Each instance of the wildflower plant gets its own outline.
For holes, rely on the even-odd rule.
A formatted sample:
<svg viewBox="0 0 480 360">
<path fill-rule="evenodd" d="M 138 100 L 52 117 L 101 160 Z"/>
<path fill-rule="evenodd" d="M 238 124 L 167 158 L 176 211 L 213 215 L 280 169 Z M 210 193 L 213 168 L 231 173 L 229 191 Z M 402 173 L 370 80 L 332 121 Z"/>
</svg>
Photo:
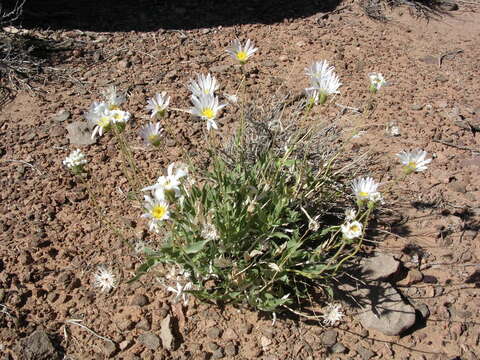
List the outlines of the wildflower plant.
<svg viewBox="0 0 480 360">
<path fill-rule="evenodd" d="M 247 60 L 259 49 L 255 47 L 253 42 L 248 38 L 244 46 L 237 38 L 231 42 L 230 46 L 225 50 L 231 57 L 237 61 L 243 66 L 247 61 Z"/>
<path fill-rule="evenodd" d="M 186 291 L 203 300 L 239 304 L 266 311 L 279 311 L 283 308 L 306 300 L 313 287 L 320 287 L 330 294 L 329 280 L 339 270 L 341 262 L 349 258 L 361 242 L 370 212 L 368 208 L 359 208 L 355 221 L 348 221 L 350 236 L 346 236 L 342 229 L 343 220 L 332 222 L 327 215 L 328 210 L 344 199 L 344 193 L 336 186 L 337 180 L 332 171 L 333 157 L 324 159 L 321 164 L 310 164 L 299 150 L 304 139 L 290 134 L 291 141 L 256 148 L 251 144 L 252 138 L 248 129 L 240 129 L 229 147 L 215 154 L 211 152 L 212 164 L 209 170 L 193 170 L 177 179 L 169 198 L 169 218 L 163 222 L 161 248 L 150 253 L 138 271 L 137 278 L 159 263 L 166 263 L 186 270 L 189 274 L 188 283 L 168 288 L 180 299 Z M 146 217 L 150 219 L 151 229 L 156 230 L 158 222 L 153 214 L 155 199 L 145 197 L 148 203 Z M 154 193 L 166 187 L 160 177 L 156 184 L 143 189 Z M 195 184 L 186 180 L 192 177 L 203 179 Z M 175 169 L 169 167 L 168 176 L 176 177 Z"/>
<path fill-rule="evenodd" d="M 84 172 L 84 165 L 88 162 L 84 153 L 81 152 L 81 150 L 77 149 L 73 151 L 63 160 L 63 164 L 70 170 L 75 174 L 78 175 Z"/>
<path fill-rule="evenodd" d="M 374 94 L 383 87 L 387 85 L 386 81 L 381 73 L 370 73 L 369 76 L 370 82 L 370 86 L 369 88 L 370 92 Z"/>
<path fill-rule="evenodd" d="M 426 170 L 428 165 L 433 159 L 427 159 L 427 152 L 421 149 L 417 149 L 410 152 L 404 151 L 397 154 L 397 156 L 402 164 L 403 165 L 403 169 L 406 175 L 410 174 L 414 172 L 421 172 Z"/>
<path fill-rule="evenodd" d="M 327 100 L 328 96 L 334 94 L 339 94 L 339 87 L 342 85 L 338 77 L 334 71 L 334 67 L 329 65 L 325 59 L 314 63 L 309 67 L 305 69 L 305 74 L 309 77 L 310 87 L 305 89 L 307 97 L 307 105 L 311 107 L 316 104 L 324 104 Z"/>
</svg>

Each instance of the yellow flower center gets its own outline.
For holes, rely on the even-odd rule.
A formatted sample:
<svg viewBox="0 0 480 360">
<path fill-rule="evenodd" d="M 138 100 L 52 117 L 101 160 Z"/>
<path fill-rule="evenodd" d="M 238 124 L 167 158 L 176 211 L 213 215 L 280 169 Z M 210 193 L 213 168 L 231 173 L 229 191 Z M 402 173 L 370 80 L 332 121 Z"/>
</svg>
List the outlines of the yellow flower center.
<svg viewBox="0 0 480 360">
<path fill-rule="evenodd" d="M 360 230 L 359 226 L 355 224 L 353 225 L 352 225 L 350 229 L 351 229 L 351 231 L 355 232 L 359 232 Z"/>
<path fill-rule="evenodd" d="M 110 104 L 108 108 L 109 108 L 110 111 L 116 110 L 120 110 L 120 107 L 119 106 L 114 104 Z"/>
<path fill-rule="evenodd" d="M 357 194 L 361 197 L 368 197 L 369 195 L 369 193 L 364 191 L 361 191 Z"/>
<path fill-rule="evenodd" d="M 245 62 L 247 60 L 248 56 L 246 52 L 244 51 L 238 51 L 236 55 L 237 59 L 241 62 Z"/>
<path fill-rule="evenodd" d="M 416 169 L 417 165 L 416 162 L 412 161 L 410 161 L 407 166 L 412 169 Z"/>
<path fill-rule="evenodd" d="M 105 116 L 102 116 L 98 122 L 98 125 L 103 128 L 105 128 L 109 126 L 110 125 L 110 121 L 109 117 Z"/>
<path fill-rule="evenodd" d="M 117 120 L 121 120 L 122 119 L 122 115 L 118 113 L 116 113 L 113 115 L 113 119 Z"/>
<path fill-rule="evenodd" d="M 210 119 L 214 118 L 215 114 L 213 110 L 210 108 L 204 108 L 201 113 L 203 117 L 207 117 L 205 118 Z"/>
<path fill-rule="evenodd" d="M 163 219 L 166 214 L 167 210 L 167 208 L 163 205 L 157 205 L 153 207 L 151 211 L 151 214 L 154 218 L 159 220 Z"/>
</svg>

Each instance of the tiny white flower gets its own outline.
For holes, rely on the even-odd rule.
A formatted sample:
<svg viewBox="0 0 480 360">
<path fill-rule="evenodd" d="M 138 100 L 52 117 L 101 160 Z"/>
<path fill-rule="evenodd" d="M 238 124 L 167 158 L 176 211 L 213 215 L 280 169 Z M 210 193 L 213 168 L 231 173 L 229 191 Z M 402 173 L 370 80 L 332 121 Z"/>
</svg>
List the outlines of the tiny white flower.
<svg viewBox="0 0 480 360">
<path fill-rule="evenodd" d="M 117 284 L 115 275 L 108 269 L 107 268 L 103 266 L 99 266 L 96 273 L 94 275 L 94 286 L 99 288 L 103 292 L 109 292 L 114 288 L 115 288 Z"/>
<path fill-rule="evenodd" d="M 147 104 L 146 109 L 151 111 L 151 117 L 163 117 L 169 105 L 170 101 L 170 96 L 166 96 L 166 92 L 161 92 L 163 93 L 157 93 L 154 97 L 147 100 Z"/>
<path fill-rule="evenodd" d="M 408 174 L 414 172 L 419 172 L 427 170 L 427 166 L 433 159 L 426 159 L 427 153 L 426 151 L 420 149 L 409 152 L 403 151 L 397 154 L 397 156 L 400 160 L 400 161 L 404 166 L 404 171 Z"/>
<path fill-rule="evenodd" d="M 238 96 L 236 95 L 232 95 L 225 93 L 223 95 L 227 101 L 233 104 L 237 104 L 238 102 Z"/>
<path fill-rule="evenodd" d="M 92 134 L 92 140 L 98 134 L 101 136 L 106 132 L 111 129 L 111 120 L 110 111 L 107 104 L 103 102 L 97 103 L 99 102 L 94 102 L 90 107 L 89 111 L 85 115 L 85 117 L 90 124 L 94 126 L 94 130 Z"/>
<path fill-rule="evenodd" d="M 362 230 L 363 226 L 360 222 L 356 221 L 352 221 L 346 223 L 341 226 L 341 231 L 345 238 L 350 240 L 353 239 L 360 237 L 362 234 Z"/>
<path fill-rule="evenodd" d="M 213 241 L 218 239 L 219 237 L 218 231 L 217 231 L 216 227 L 212 223 L 208 222 L 203 225 L 203 227 L 201 233 L 202 238 L 206 239 L 204 240 L 209 240 Z"/>
<path fill-rule="evenodd" d="M 388 135 L 392 136 L 390 137 L 395 137 L 400 136 L 400 129 L 399 127 L 395 125 L 392 125 L 387 128 Z"/>
<path fill-rule="evenodd" d="M 185 292 L 193 288 L 193 283 L 189 282 L 184 285 L 182 285 L 178 282 L 177 281 L 175 289 L 174 287 L 167 287 L 167 291 L 175 293 L 175 297 L 173 301 L 178 302 L 180 299 L 183 300 L 184 305 L 188 305 L 188 293 Z"/>
<path fill-rule="evenodd" d="M 75 171 L 81 171 L 84 165 L 88 162 L 85 155 L 78 149 L 77 149 L 73 151 L 63 160 L 63 164 L 69 169 Z"/>
<path fill-rule="evenodd" d="M 152 123 L 150 122 L 142 128 L 141 129 L 139 133 L 140 136 L 143 140 L 146 145 L 148 145 L 159 146 L 161 142 L 161 137 L 163 130 L 160 123 Z"/>
<path fill-rule="evenodd" d="M 254 43 L 248 38 L 244 46 L 241 43 L 237 38 L 231 42 L 230 46 L 225 51 L 234 59 L 238 61 L 242 64 L 246 64 L 246 61 L 259 49 L 254 47 Z"/>
<path fill-rule="evenodd" d="M 360 178 L 355 179 L 352 183 L 352 189 L 355 195 L 359 201 L 369 200 L 374 201 L 373 199 L 378 197 L 378 191 L 377 191 L 379 184 L 374 181 L 372 177 L 366 177 Z"/>
<path fill-rule="evenodd" d="M 207 121 L 207 129 L 209 132 L 212 128 L 216 130 L 219 127 L 215 121 L 216 116 L 217 118 L 218 113 L 226 104 L 219 105 L 218 97 L 211 95 L 205 95 L 198 97 L 192 94 L 191 99 L 194 106 L 189 110 L 191 114 L 199 117 L 202 119 Z"/>
<path fill-rule="evenodd" d="M 372 93 L 376 93 L 382 87 L 387 85 L 387 83 L 381 73 L 371 73 L 369 74 L 370 82 L 370 90 Z"/>
<path fill-rule="evenodd" d="M 324 324 L 328 326 L 333 326 L 337 322 L 341 320 L 344 315 L 342 311 L 341 310 L 341 305 L 339 304 L 329 304 L 326 311 L 322 316 Z"/>
<path fill-rule="evenodd" d="M 346 221 L 351 221 L 356 219 L 357 213 L 355 209 L 350 208 L 345 211 L 345 217 Z"/>
<path fill-rule="evenodd" d="M 200 97 L 204 95 L 215 95 L 215 92 L 219 89 L 219 85 L 215 77 L 208 73 L 207 75 L 197 74 L 197 80 L 190 79 L 190 83 L 187 87 L 192 93 L 195 97 Z"/>
<path fill-rule="evenodd" d="M 130 113 L 125 111 L 119 110 L 111 110 L 109 113 L 112 123 L 116 124 L 125 123 L 130 119 L 131 115 Z"/>
<path fill-rule="evenodd" d="M 115 86 L 110 86 L 103 91 L 103 95 L 108 106 L 109 111 L 110 110 L 116 110 L 120 109 L 120 105 L 125 102 L 126 98 L 124 94 L 122 93 L 117 92 L 117 90 Z"/>
<path fill-rule="evenodd" d="M 314 88 L 306 88 L 305 90 L 305 94 L 307 98 L 307 106 L 319 105 L 318 104 L 320 99 L 319 98 L 320 95 L 318 89 Z"/>
</svg>

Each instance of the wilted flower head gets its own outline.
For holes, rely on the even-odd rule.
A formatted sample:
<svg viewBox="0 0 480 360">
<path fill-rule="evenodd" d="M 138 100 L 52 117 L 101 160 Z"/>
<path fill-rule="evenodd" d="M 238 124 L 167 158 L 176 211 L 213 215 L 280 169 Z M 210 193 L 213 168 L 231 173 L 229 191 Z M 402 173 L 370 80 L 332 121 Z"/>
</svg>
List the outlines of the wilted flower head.
<svg viewBox="0 0 480 360">
<path fill-rule="evenodd" d="M 409 174 L 413 172 L 419 172 L 423 171 L 427 169 L 426 165 L 430 163 L 433 159 L 426 159 L 427 153 L 426 151 L 420 149 L 414 150 L 410 152 L 403 151 L 397 154 L 397 156 L 400 160 L 403 165 L 404 165 L 404 169 L 405 173 Z"/>
<path fill-rule="evenodd" d="M 110 270 L 103 266 L 99 266 L 96 273 L 94 275 L 94 286 L 99 288 L 103 292 L 109 292 L 114 288 L 116 287 L 116 280 L 115 276 Z"/>
<path fill-rule="evenodd" d="M 355 195 L 358 201 L 364 201 L 366 200 L 375 201 L 375 199 L 378 199 L 379 192 L 377 191 L 379 184 L 374 181 L 372 177 L 366 177 L 362 178 L 358 178 L 352 181 L 352 188 Z"/>
<path fill-rule="evenodd" d="M 159 146 L 161 142 L 161 137 L 163 130 L 160 123 L 152 123 L 150 122 L 142 128 L 141 129 L 139 133 L 140 136 L 143 140 L 146 145 L 148 145 Z"/>
<path fill-rule="evenodd" d="M 169 105 L 170 101 L 170 96 L 166 96 L 166 92 L 161 92 L 163 93 L 157 93 L 154 97 L 147 100 L 147 104 L 146 109 L 151 111 L 151 117 L 163 117 Z"/>
<path fill-rule="evenodd" d="M 370 90 L 372 93 L 376 93 L 382 87 L 387 85 L 387 83 L 381 73 L 371 73 L 369 74 L 370 82 Z"/>
<path fill-rule="evenodd" d="M 115 86 L 110 86 L 103 91 L 103 95 L 104 97 L 109 110 L 116 110 L 120 109 L 120 105 L 126 100 L 125 94 L 117 92 L 117 90 Z"/>
<path fill-rule="evenodd" d="M 342 311 L 341 310 L 341 305 L 339 304 L 329 304 L 326 311 L 322 316 L 324 324 L 329 326 L 333 326 L 337 322 L 341 320 L 344 315 Z"/>
<path fill-rule="evenodd" d="M 167 287 L 167 291 L 172 292 L 175 294 L 174 302 L 178 302 L 179 300 L 183 300 L 184 305 L 188 305 L 188 294 L 186 291 L 192 290 L 193 286 L 193 282 L 188 282 L 184 285 L 183 285 L 178 282 L 177 281 L 175 289 L 174 287 Z"/>
<path fill-rule="evenodd" d="M 201 233 L 202 238 L 203 238 L 206 240 L 216 240 L 220 237 L 219 236 L 218 232 L 216 228 L 212 223 L 208 222 L 203 225 L 203 227 Z"/>
<path fill-rule="evenodd" d="M 238 61 L 242 64 L 245 64 L 249 57 L 253 55 L 259 48 L 255 48 L 253 42 L 248 38 L 246 42 L 244 47 L 241 43 L 237 38 L 231 42 L 230 46 L 225 51 L 234 59 Z"/>
<path fill-rule="evenodd" d="M 63 160 L 63 164 L 69 169 L 76 173 L 80 173 L 83 169 L 83 167 L 87 162 L 86 156 L 78 149 L 77 149 L 73 151 Z"/>
<path fill-rule="evenodd" d="M 351 240 L 360 237 L 362 234 L 362 230 L 363 226 L 360 222 L 356 221 L 352 221 L 346 223 L 341 226 L 341 230 L 344 237 L 347 239 Z"/>
<path fill-rule="evenodd" d="M 191 99 L 194 106 L 188 111 L 192 114 L 199 117 L 202 119 L 207 121 L 207 130 L 214 129 L 218 129 L 218 125 L 216 124 L 215 119 L 222 108 L 226 106 L 226 104 L 219 105 L 219 101 L 217 97 L 213 95 L 205 95 L 198 97 L 192 94 Z"/>
<path fill-rule="evenodd" d="M 357 215 L 357 213 L 355 209 L 350 208 L 345 211 L 345 217 L 346 221 L 351 221 L 355 219 Z"/>
<path fill-rule="evenodd" d="M 204 95 L 215 95 L 215 91 L 219 90 L 219 85 L 215 77 L 208 73 L 207 75 L 197 74 L 197 78 L 196 81 L 191 78 L 190 83 L 187 87 L 192 93 L 195 97 L 200 97 Z"/>
</svg>

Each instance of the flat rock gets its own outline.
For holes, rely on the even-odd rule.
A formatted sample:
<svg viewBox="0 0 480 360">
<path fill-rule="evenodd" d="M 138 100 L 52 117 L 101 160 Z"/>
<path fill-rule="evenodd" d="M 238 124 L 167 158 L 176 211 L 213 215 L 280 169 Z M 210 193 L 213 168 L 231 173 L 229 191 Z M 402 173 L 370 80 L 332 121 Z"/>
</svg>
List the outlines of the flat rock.
<svg viewBox="0 0 480 360">
<path fill-rule="evenodd" d="M 87 123 L 82 121 L 78 121 L 67 125 L 66 128 L 68 132 L 67 136 L 69 140 L 72 145 L 83 146 L 94 144 L 96 141 L 96 139 L 92 139 L 91 135 L 91 131 Z"/>
<path fill-rule="evenodd" d="M 50 360 L 59 359 L 60 357 L 58 353 L 52 344 L 46 332 L 42 330 L 35 330 L 31 335 L 26 338 L 22 340 L 22 348 L 25 359 L 30 360 Z"/>
<path fill-rule="evenodd" d="M 333 346 L 337 341 L 337 335 L 338 335 L 336 330 L 326 330 L 322 335 L 320 340 L 323 345 L 329 347 Z"/>
<path fill-rule="evenodd" d="M 160 345 L 160 341 L 159 337 L 154 334 L 150 332 L 146 332 L 146 333 L 141 334 L 138 339 L 139 342 L 149 349 L 154 350 L 158 349 Z"/>
<path fill-rule="evenodd" d="M 390 255 L 386 254 L 379 254 L 375 256 L 365 259 L 361 262 L 362 278 L 370 280 L 376 280 L 385 279 L 398 272 L 400 267 L 400 262 Z"/>
<path fill-rule="evenodd" d="M 174 337 L 171 331 L 171 324 L 170 326 L 171 317 L 172 316 L 168 315 L 161 321 L 161 326 L 160 335 L 162 342 L 163 348 L 168 349 L 166 350 L 171 350 L 173 346 Z"/>
<path fill-rule="evenodd" d="M 369 349 L 366 348 L 362 346 L 360 346 L 356 349 L 359 354 L 363 360 L 368 360 L 374 356 L 375 354 L 374 352 Z"/>
<path fill-rule="evenodd" d="M 386 335 L 393 336 L 399 335 L 414 325 L 416 320 L 415 309 L 410 305 L 405 303 L 396 289 L 389 283 L 375 281 L 369 284 L 368 289 L 364 288 L 352 295 L 357 298 L 360 292 L 364 292 L 360 300 L 364 305 L 364 309 L 358 315 L 358 319 L 365 328 L 378 331 Z"/>
<path fill-rule="evenodd" d="M 64 109 L 62 109 L 53 116 L 52 119 L 57 122 L 63 122 L 70 118 L 71 114 L 70 112 Z"/>
</svg>

